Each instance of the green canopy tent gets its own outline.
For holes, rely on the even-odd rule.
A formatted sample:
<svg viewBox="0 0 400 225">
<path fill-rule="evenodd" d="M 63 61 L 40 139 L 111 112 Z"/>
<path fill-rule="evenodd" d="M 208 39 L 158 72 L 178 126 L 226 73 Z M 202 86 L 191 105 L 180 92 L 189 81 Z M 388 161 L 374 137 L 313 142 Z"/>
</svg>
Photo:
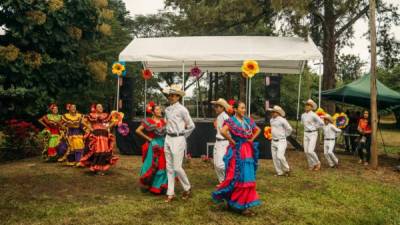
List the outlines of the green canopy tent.
<svg viewBox="0 0 400 225">
<path fill-rule="evenodd" d="M 322 98 L 329 100 L 350 104 L 366 108 L 370 108 L 370 75 L 368 74 L 348 84 L 336 89 L 332 89 L 323 91 L 321 93 Z M 377 81 L 377 102 L 378 110 L 388 109 L 400 105 L 400 93 L 397 92 L 387 87 L 378 80 Z"/>
</svg>

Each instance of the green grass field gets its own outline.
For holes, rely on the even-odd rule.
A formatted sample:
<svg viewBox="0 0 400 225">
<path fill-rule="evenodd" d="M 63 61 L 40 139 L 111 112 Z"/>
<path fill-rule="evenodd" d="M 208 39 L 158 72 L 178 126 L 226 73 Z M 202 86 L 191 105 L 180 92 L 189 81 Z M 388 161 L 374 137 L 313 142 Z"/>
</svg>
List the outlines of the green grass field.
<svg viewBox="0 0 400 225">
<path fill-rule="evenodd" d="M 261 160 L 257 179 L 258 191 L 263 202 L 262 206 L 255 208 L 257 216 L 249 218 L 227 211 L 224 205 L 216 205 L 211 200 L 210 195 L 217 183 L 211 163 L 194 159 L 185 166 L 190 180 L 193 186 L 194 196 L 188 201 L 179 200 L 169 204 L 163 202 L 165 196 L 155 196 L 140 191 L 138 184 L 138 172 L 141 164 L 140 157 L 130 156 L 122 156 L 117 166 L 112 169 L 107 176 L 93 176 L 84 169 L 65 167 L 61 165 L 41 162 L 39 157 L 0 165 L 0 212 L 1 224 L 102 224 L 106 225 L 117 224 L 291 224 L 400 224 L 400 175 L 391 169 L 398 161 L 391 159 L 381 159 L 381 167 L 376 172 L 357 164 L 353 156 L 340 155 L 341 166 L 339 170 L 324 167 L 319 173 L 306 170 L 306 161 L 302 152 L 291 152 L 287 158 L 294 171 L 292 177 L 286 178 L 273 177 L 272 160 Z M 179 186 L 177 192 L 182 193 Z"/>
</svg>

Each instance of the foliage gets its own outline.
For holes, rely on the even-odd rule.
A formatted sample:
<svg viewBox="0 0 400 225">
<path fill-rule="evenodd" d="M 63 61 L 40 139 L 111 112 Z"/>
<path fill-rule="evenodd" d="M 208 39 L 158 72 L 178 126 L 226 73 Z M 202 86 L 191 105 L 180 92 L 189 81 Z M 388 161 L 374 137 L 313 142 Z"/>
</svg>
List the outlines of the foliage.
<svg viewBox="0 0 400 225">
<path fill-rule="evenodd" d="M 0 152 L 0 161 L 5 160 L 21 159 L 22 158 L 35 156 L 40 155 L 41 143 L 38 137 L 38 129 L 31 123 L 17 120 L 13 119 L 13 120 L 6 121 L 3 130 L 4 141 L 2 144 L 2 148 Z"/>
<path fill-rule="evenodd" d="M 354 55 L 350 54 L 343 54 L 338 57 L 337 68 L 337 73 L 338 79 L 344 83 L 345 84 L 349 83 L 359 78 L 362 74 L 362 69 L 366 62 L 362 61 L 359 56 Z"/>
<path fill-rule="evenodd" d="M 47 105 L 51 102 L 56 102 L 60 104 L 77 101 L 80 108 L 88 109 L 91 102 L 105 102 L 105 105 L 113 105 L 115 86 L 115 79 L 111 75 L 109 66 L 117 59 L 118 54 L 131 38 L 128 29 L 122 26 L 129 24 L 128 13 L 122 0 L 93 0 L 71 1 L 56 0 L 46 1 L 34 1 L 17 0 L 15 1 L 1 1 L 0 6 L 0 26 L 6 27 L 6 34 L 0 37 L 0 71 L 1 83 L 0 102 L 6 112 L 2 111 L 1 118 L 35 116 L 45 111 Z M 27 90 L 23 95 L 15 90 Z M 11 102 L 9 94 L 15 92 Z"/>
</svg>

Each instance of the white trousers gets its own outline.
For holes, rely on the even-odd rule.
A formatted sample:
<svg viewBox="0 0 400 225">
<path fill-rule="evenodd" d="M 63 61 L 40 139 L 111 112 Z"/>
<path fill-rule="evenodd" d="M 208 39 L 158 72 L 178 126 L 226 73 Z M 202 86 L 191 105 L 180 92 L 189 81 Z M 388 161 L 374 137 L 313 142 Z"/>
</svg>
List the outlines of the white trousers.
<svg viewBox="0 0 400 225">
<path fill-rule="evenodd" d="M 309 167 L 313 167 L 320 163 L 320 162 L 317 155 L 315 151 L 316 144 L 318 136 L 318 132 L 317 131 L 315 132 L 304 132 L 304 137 L 303 144 L 304 150 L 308 163 Z"/>
<path fill-rule="evenodd" d="M 215 170 L 219 183 L 223 182 L 225 178 L 225 164 L 223 160 L 224 157 L 226 153 L 227 149 L 229 145 L 229 141 L 225 140 L 227 141 L 216 141 L 214 146 L 213 155 L 214 166 Z"/>
<path fill-rule="evenodd" d="M 165 139 L 165 143 L 164 147 L 165 149 L 166 167 L 167 172 L 168 184 L 167 195 L 170 196 L 175 195 L 175 176 L 177 176 L 185 192 L 186 191 L 190 190 L 191 186 L 188 179 L 186 174 L 182 166 L 186 148 L 186 138 L 183 136 L 175 137 L 171 137 L 167 135 Z"/>
<path fill-rule="evenodd" d="M 329 166 L 334 166 L 338 164 L 338 160 L 334 153 L 333 152 L 335 145 L 335 140 L 325 140 L 324 143 L 324 154 L 326 159 L 327 159 Z"/>
<path fill-rule="evenodd" d="M 282 139 L 277 141 L 272 141 L 271 148 L 272 157 L 274 166 L 276 171 L 278 175 L 282 175 L 286 172 L 289 172 L 290 169 L 285 157 L 285 154 L 287 146 L 287 141 L 286 139 Z"/>
</svg>

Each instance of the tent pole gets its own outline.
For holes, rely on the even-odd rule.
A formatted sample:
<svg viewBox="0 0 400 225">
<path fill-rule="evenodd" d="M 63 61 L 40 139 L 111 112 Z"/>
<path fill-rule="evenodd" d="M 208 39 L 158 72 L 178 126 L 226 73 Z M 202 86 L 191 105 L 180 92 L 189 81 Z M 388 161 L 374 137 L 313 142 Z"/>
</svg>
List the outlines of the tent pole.
<svg viewBox="0 0 400 225">
<path fill-rule="evenodd" d="M 183 60 L 182 62 L 182 90 L 185 91 L 185 79 L 184 75 L 185 69 L 185 64 Z M 184 97 L 182 97 L 182 103 L 184 107 L 185 104 Z"/>
<path fill-rule="evenodd" d="M 144 82 L 145 80 L 144 96 L 144 117 L 146 120 L 147 115 L 146 114 L 146 109 L 147 95 L 147 81 L 145 78 Z"/>
<path fill-rule="evenodd" d="M 249 98 L 248 102 L 249 106 L 247 107 L 249 107 L 248 114 L 249 118 L 251 115 L 251 80 L 253 79 L 249 78 Z"/>
<path fill-rule="evenodd" d="M 245 89 L 246 97 L 246 101 L 245 99 L 246 107 L 249 107 L 248 106 L 248 78 L 246 78 L 246 91 Z M 247 109 L 249 108 L 245 108 Z"/>
<path fill-rule="evenodd" d="M 118 113 L 119 109 L 119 103 L 120 87 L 120 76 L 118 76 L 117 79 L 117 89 L 116 104 L 116 110 Z"/>
<path fill-rule="evenodd" d="M 300 107 L 300 103 L 301 95 L 300 97 L 301 92 L 301 88 L 302 76 L 303 72 L 301 72 L 299 77 L 298 90 L 298 97 L 297 106 L 296 123 L 296 139 L 298 135 L 298 123 L 299 119 Z"/>
<path fill-rule="evenodd" d="M 322 80 L 322 63 L 320 60 L 319 67 L 319 84 L 318 99 L 318 106 L 320 109 L 321 105 L 321 96 Z"/>
</svg>

